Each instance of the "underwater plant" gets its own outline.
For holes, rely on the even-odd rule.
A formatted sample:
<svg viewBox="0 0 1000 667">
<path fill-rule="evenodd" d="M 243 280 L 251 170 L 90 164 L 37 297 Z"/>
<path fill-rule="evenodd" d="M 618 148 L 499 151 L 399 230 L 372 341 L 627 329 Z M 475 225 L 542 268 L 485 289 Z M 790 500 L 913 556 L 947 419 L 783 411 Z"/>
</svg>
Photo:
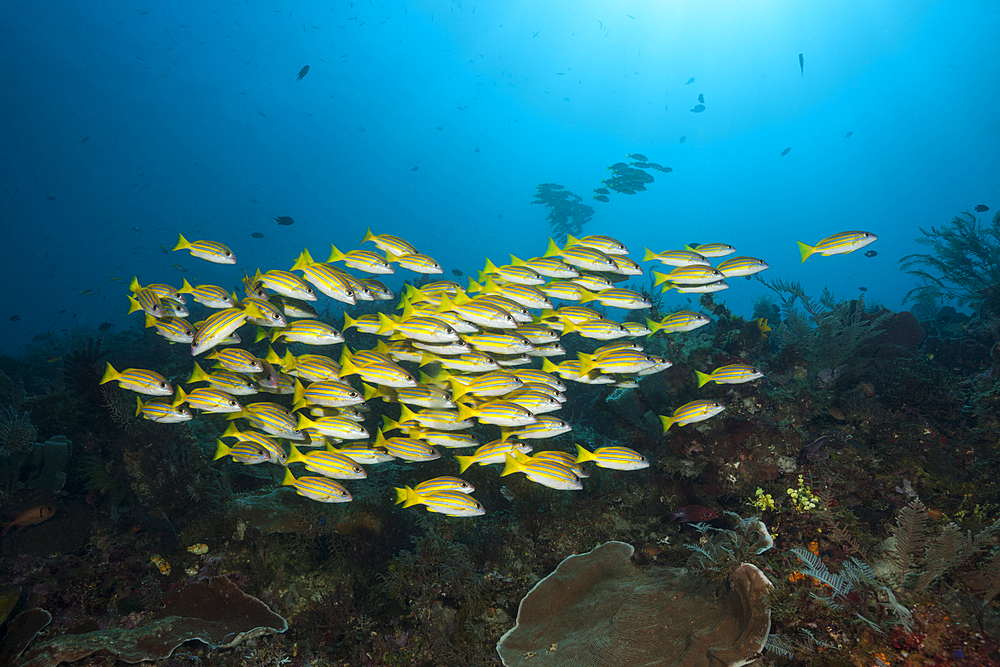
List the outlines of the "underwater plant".
<svg viewBox="0 0 1000 667">
<path fill-rule="evenodd" d="M 993 312 L 1000 312 L 1000 211 L 998 211 L 986 227 L 969 211 L 953 218 L 948 225 L 941 227 L 919 228 L 924 237 L 915 239 L 917 243 L 929 248 L 931 252 L 910 254 L 899 259 L 902 270 L 920 279 L 921 283 L 905 295 L 903 303 L 910 301 L 942 300 L 978 310 L 988 309 Z"/>
</svg>

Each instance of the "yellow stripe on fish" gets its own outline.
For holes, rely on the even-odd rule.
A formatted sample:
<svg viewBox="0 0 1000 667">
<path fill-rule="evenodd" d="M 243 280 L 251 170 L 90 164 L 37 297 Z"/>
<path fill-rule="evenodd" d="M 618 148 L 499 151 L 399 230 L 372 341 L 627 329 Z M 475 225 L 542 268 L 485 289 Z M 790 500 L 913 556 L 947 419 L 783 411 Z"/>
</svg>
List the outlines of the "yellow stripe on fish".
<svg viewBox="0 0 1000 667">
<path fill-rule="evenodd" d="M 352 500 L 351 494 L 342 486 L 333 480 L 321 477 L 301 477 L 296 479 L 288 468 L 286 468 L 282 486 L 293 486 L 300 495 L 321 502 L 333 503 L 348 502 Z"/>
<path fill-rule="evenodd" d="M 621 242 L 609 236 L 591 235 L 580 238 L 576 238 L 571 235 L 567 235 L 566 247 L 582 246 L 598 250 L 608 255 L 629 255 L 628 248 Z"/>
<path fill-rule="evenodd" d="M 565 421 L 561 419 L 547 415 L 536 415 L 536 423 L 523 426 L 516 429 L 502 428 L 501 431 L 503 440 L 514 439 L 547 439 L 567 432 L 571 430 L 571 426 Z"/>
<path fill-rule="evenodd" d="M 173 317 L 165 317 L 158 319 L 153 317 L 147 313 L 145 317 L 145 324 L 146 328 L 155 327 L 158 334 L 170 342 L 190 344 L 193 340 L 195 331 L 187 321 L 181 318 Z"/>
<path fill-rule="evenodd" d="M 420 494 L 435 493 L 446 491 L 455 491 L 467 494 L 474 493 L 475 489 L 473 485 L 457 477 L 449 476 L 441 476 L 419 483 L 412 489 Z"/>
<path fill-rule="evenodd" d="M 413 254 L 417 253 L 417 249 L 412 245 L 401 238 L 387 234 L 375 235 L 368 229 L 361 243 L 371 241 L 383 252 L 391 252 L 395 254 Z"/>
<path fill-rule="evenodd" d="M 250 379 L 240 374 L 230 371 L 220 371 L 210 374 L 205 372 L 199 364 L 195 363 L 193 372 L 187 381 L 188 384 L 199 382 L 207 382 L 214 388 L 225 393 L 235 395 L 252 395 L 258 393 L 257 385 Z"/>
<path fill-rule="evenodd" d="M 528 260 L 523 260 L 511 255 L 512 265 L 526 267 L 545 277 L 557 279 L 563 279 L 574 278 L 580 275 L 579 270 L 568 264 L 558 257 L 541 257 Z"/>
<path fill-rule="evenodd" d="M 331 253 L 326 263 L 340 262 L 344 262 L 346 266 L 360 270 L 367 273 L 376 274 L 390 274 L 394 273 L 393 267 L 385 260 L 380 256 L 374 252 L 365 250 L 353 250 L 343 253 L 337 249 L 335 245 L 331 244 Z"/>
<path fill-rule="evenodd" d="M 826 238 L 812 246 L 797 241 L 803 263 L 813 254 L 817 253 L 824 256 L 849 253 L 864 247 L 877 240 L 877 236 L 871 233 L 863 231 L 849 231 L 836 234 Z"/>
<path fill-rule="evenodd" d="M 710 321 L 708 317 L 702 314 L 692 311 L 678 311 L 665 317 L 659 322 L 647 319 L 646 322 L 648 328 L 654 333 L 661 331 L 668 333 L 684 332 L 693 330 L 708 324 Z"/>
<path fill-rule="evenodd" d="M 301 462 L 305 464 L 306 469 L 332 479 L 362 479 L 367 477 L 365 471 L 354 461 L 348 457 L 331 451 L 316 451 L 303 454 L 293 444 L 287 461 L 288 465 Z"/>
<path fill-rule="evenodd" d="M 292 271 L 302 271 L 304 279 L 325 295 L 338 301 L 354 305 L 357 301 L 353 291 L 341 272 L 327 265 L 315 262 L 309 253 L 305 248 L 292 267 Z"/>
<path fill-rule="evenodd" d="M 632 290 L 620 288 L 613 288 L 594 293 L 588 293 L 580 300 L 584 303 L 592 301 L 597 301 L 605 306 L 631 310 L 640 309 L 646 309 L 651 307 L 651 302 L 640 294 Z"/>
<path fill-rule="evenodd" d="M 525 473 L 529 480 L 547 487 L 559 490 L 582 490 L 582 485 L 577 475 L 569 466 L 555 460 L 535 459 L 530 459 L 520 454 L 516 455 L 506 454 L 505 459 L 505 466 L 500 477 L 520 472 Z"/>
<path fill-rule="evenodd" d="M 689 245 L 684 247 L 688 250 L 692 251 L 707 257 L 722 257 L 736 252 L 736 248 L 731 245 L 723 243 L 709 243 L 707 244 L 697 244 L 693 246 Z"/>
<path fill-rule="evenodd" d="M 763 377 L 764 373 L 756 368 L 745 364 L 734 364 L 717 368 L 709 374 L 702 373 L 696 370 L 696 374 L 699 388 L 709 382 L 714 382 L 722 384 L 739 384 L 749 382 Z"/>
<path fill-rule="evenodd" d="M 741 256 L 732 258 L 721 263 L 716 267 L 726 278 L 748 276 L 758 273 L 769 268 L 769 265 L 763 260 L 757 258 L 745 256 Z"/>
<path fill-rule="evenodd" d="M 221 440 L 217 440 L 217 447 L 214 455 L 213 460 L 217 460 L 226 456 L 231 456 L 233 460 L 248 465 L 253 465 L 271 461 L 271 456 L 267 449 L 258 443 L 247 441 L 242 441 L 238 442 L 231 447 L 226 445 Z"/>
<path fill-rule="evenodd" d="M 181 294 L 190 294 L 195 301 L 209 308 L 216 309 L 232 308 L 235 304 L 235 299 L 224 288 L 213 285 L 200 285 L 197 287 L 192 286 L 185 278 L 181 288 L 176 291 Z"/>
<path fill-rule="evenodd" d="M 214 263 L 223 264 L 236 264 L 236 258 L 233 252 L 223 244 L 211 241 L 203 240 L 192 242 L 187 241 L 183 235 L 179 235 L 179 239 L 172 251 L 184 250 L 188 250 L 192 256 Z"/>
<path fill-rule="evenodd" d="M 410 507 L 416 505 L 425 505 L 429 511 L 452 516 L 477 516 L 482 515 L 486 512 L 482 505 L 469 496 L 458 491 L 441 491 L 433 493 L 420 493 L 409 487 L 397 488 L 397 504 L 402 502 L 404 507 Z"/>
<path fill-rule="evenodd" d="M 419 253 L 397 254 L 390 252 L 386 252 L 386 261 L 390 263 L 397 263 L 401 266 L 417 273 L 424 274 L 441 274 L 443 270 L 438 262 L 431 257 Z"/>
<path fill-rule="evenodd" d="M 290 272 L 278 270 L 270 270 L 263 274 L 258 270 L 254 279 L 280 295 L 291 298 L 307 301 L 316 301 L 318 297 L 314 289 L 300 277 Z"/>
<path fill-rule="evenodd" d="M 482 272 L 484 274 L 499 275 L 504 281 L 531 286 L 542 285 L 545 281 L 543 277 L 537 272 L 527 266 L 521 265 L 513 265 L 497 266 L 493 264 L 491 260 L 487 257 L 485 266 Z"/>
<path fill-rule="evenodd" d="M 656 260 L 668 266 L 679 267 L 696 265 L 709 266 L 709 263 L 705 256 L 697 252 L 690 250 L 674 250 L 655 253 L 646 247 L 643 261 L 651 261 Z"/>
<path fill-rule="evenodd" d="M 635 470 L 649 467 L 649 462 L 637 452 L 629 448 L 616 446 L 602 447 L 597 449 L 592 452 L 577 444 L 577 453 L 576 462 L 581 463 L 593 460 L 599 467 L 621 470 Z"/>
<path fill-rule="evenodd" d="M 222 391 L 210 387 L 193 389 L 190 393 L 185 393 L 182 388 L 178 388 L 173 402 L 176 406 L 185 401 L 191 408 L 210 413 L 241 413 L 244 407 L 230 395 Z"/>
<path fill-rule="evenodd" d="M 533 413 L 519 405 L 509 401 L 498 400 L 477 405 L 473 407 L 460 403 L 458 410 L 458 419 L 463 420 L 475 417 L 479 422 L 510 427 L 531 424 L 537 421 Z"/>
<path fill-rule="evenodd" d="M 227 370 L 235 372 L 254 374 L 263 372 L 263 363 L 249 351 L 238 348 L 227 349 L 215 351 L 205 356 L 205 358 L 214 360 Z"/>
<path fill-rule="evenodd" d="M 676 409 L 670 417 L 659 415 L 663 427 L 664 434 L 673 424 L 684 425 L 705 420 L 717 415 L 725 409 L 725 405 L 713 400 L 696 400 L 683 405 Z"/>
<path fill-rule="evenodd" d="M 459 474 L 464 473 L 471 465 L 476 464 L 483 466 L 505 462 L 505 456 L 515 451 L 522 453 L 532 452 L 532 447 L 526 443 L 511 439 L 496 440 L 481 446 L 471 456 L 454 456 L 460 467 Z"/>
<path fill-rule="evenodd" d="M 103 384 L 114 381 L 118 382 L 120 387 L 143 394 L 155 396 L 169 396 L 173 394 L 173 386 L 160 374 L 150 370 L 133 368 L 118 372 L 111 364 L 107 362 L 105 372 L 99 384 Z"/>
<path fill-rule="evenodd" d="M 296 379 L 292 410 L 297 410 L 310 405 L 326 407 L 343 407 L 363 404 L 366 399 L 349 384 L 340 380 L 329 380 L 313 382 L 306 387 Z"/>
<path fill-rule="evenodd" d="M 330 437 L 347 440 L 368 438 L 369 434 L 365 428 L 352 420 L 340 417 L 320 417 L 313 420 L 300 413 L 295 427 L 300 430 L 308 428 Z"/>
<path fill-rule="evenodd" d="M 293 322 L 282 328 L 273 330 L 270 334 L 270 342 L 275 342 L 279 338 L 284 338 L 286 343 L 297 342 L 312 345 L 331 345 L 344 342 L 344 336 L 332 326 L 324 322 L 315 320 L 301 320 Z"/>
<path fill-rule="evenodd" d="M 440 458 L 440 453 L 433 447 L 422 441 L 410 438 L 398 437 L 386 438 L 380 429 L 374 443 L 377 448 L 383 448 L 395 457 L 408 461 L 415 462 L 434 460 Z"/>
<path fill-rule="evenodd" d="M 672 283 L 678 285 L 699 285 L 713 282 L 724 278 L 723 274 L 716 269 L 709 266 L 691 265 L 674 268 L 669 274 L 665 274 L 652 270 L 651 275 L 655 277 L 654 286 L 658 286 L 666 282 Z"/>
<path fill-rule="evenodd" d="M 137 395 L 137 405 L 136 416 L 142 415 L 146 419 L 158 423 L 180 423 L 192 419 L 192 413 L 184 407 L 176 406 L 170 401 L 156 400 L 150 400 L 145 403 Z"/>
<path fill-rule="evenodd" d="M 568 264 L 590 271 L 605 272 L 613 272 L 618 268 L 613 258 L 599 250 L 582 246 L 568 247 L 560 249 L 550 237 L 548 249 L 543 256 L 548 257 L 558 256 Z"/>
</svg>

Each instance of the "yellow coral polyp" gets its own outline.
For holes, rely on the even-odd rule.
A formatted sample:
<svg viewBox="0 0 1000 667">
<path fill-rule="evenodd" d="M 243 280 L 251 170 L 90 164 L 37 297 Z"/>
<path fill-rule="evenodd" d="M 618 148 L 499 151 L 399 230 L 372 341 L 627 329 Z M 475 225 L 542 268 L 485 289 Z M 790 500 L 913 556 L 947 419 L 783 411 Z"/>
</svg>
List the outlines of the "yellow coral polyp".
<svg viewBox="0 0 1000 667">
<path fill-rule="evenodd" d="M 787 493 L 790 497 L 794 508 L 800 512 L 805 512 L 815 510 L 819 505 L 819 498 L 813 494 L 810 487 L 806 485 L 801 474 L 798 479 L 798 487 L 792 487 L 787 489 Z"/>
<path fill-rule="evenodd" d="M 761 488 L 756 488 L 755 499 L 750 503 L 760 511 L 774 511 L 776 508 L 774 501 L 771 494 L 765 494 Z"/>
</svg>

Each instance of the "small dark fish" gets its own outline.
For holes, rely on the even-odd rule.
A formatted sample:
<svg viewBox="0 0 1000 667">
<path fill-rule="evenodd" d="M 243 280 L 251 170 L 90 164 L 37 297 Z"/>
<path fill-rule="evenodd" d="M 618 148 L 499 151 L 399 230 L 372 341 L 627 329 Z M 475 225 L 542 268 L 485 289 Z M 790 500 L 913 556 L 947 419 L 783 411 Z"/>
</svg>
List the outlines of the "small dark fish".
<svg viewBox="0 0 1000 667">
<path fill-rule="evenodd" d="M 411 171 L 415 172 L 418 171 L 419 167 L 420 166 L 414 166 Z"/>
<path fill-rule="evenodd" d="M 57 197 L 53 196 L 45 196 L 45 199 L 51 201 L 55 201 Z"/>
<path fill-rule="evenodd" d="M 628 154 L 627 157 L 636 161 L 641 162 L 647 162 L 648 158 L 642 154 L 634 153 L 636 154 Z"/>
<path fill-rule="evenodd" d="M 113 323 L 108 322 L 104 322 L 98 326 L 98 330 L 101 332 L 105 332 L 111 329 L 114 325 Z"/>
<path fill-rule="evenodd" d="M 677 520 L 681 522 L 698 522 L 711 521 L 719 516 L 719 511 L 699 505 L 690 505 L 680 508 L 671 514 L 670 522 Z"/>
<path fill-rule="evenodd" d="M 983 204 L 980 204 L 976 206 L 974 210 L 977 212 L 986 212 L 990 210 L 988 206 Z"/>
<path fill-rule="evenodd" d="M 700 113 L 703 112 L 706 108 L 707 107 L 703 104 L 698 104 L 689 111 L 696 113 Z"/>
<path fill-rule="evenodd" d="M 595 193 L 601 195 L 606 195 L 611 194 L 609 190 L 605 188 L 598 188 L 594 190 Z"/>
<path fill-rule="evenodd" d="M 255 204 L 259 204 L 259 201 L 254 199 L 251 199 L 251 202 Z"/>
<path fill-rule="evenodd" d="M 703 103 L 705 102 L 703 94 L 699 94 L 698 99 L 699 103 Z"/>
<path fill-rule="evenodd" d="M 688 85 L 694 82 L 695 80 L 694 76 L 687 81 L 685 85 Z"/>
<path fill-rule="evenodd" d="M 457 269 L 453 269 L 451 272 L 454 276 L 458 277 L 462 277 L 464 275 L 462 271 Z"/>
<path fill-rule="evenodd" d="M 161 244 L 160 248 L 162 253 L 165 254 L 169 254 L 170 252 L 170 250 L 166 248 L 166 246 Z"/>
<path fill-rule="evenodd" d="M 865 258 L 866 257 L 874 257 L 878 255 L 878 252 L 874 250 L 869 250 L 864 253 Z"/>
<path fill-rule="evenodd" d="M 845 134 L 845 138 L 848 139 L 852 137 L 853 133 L 853 131 L 850 131 Z"/>
<path fill-rule="evenodd" d="M 294 220 L 288 216 L 281 216 L 273 219 L 278 225 L 287 226 L 294 224 Z"/>
<path fill-rule="evenodd" d="M 801 52 L 798 56 L 799 63 L 800 67 L 800 75 L 804 75 L 804 56 Z"/>
<path fill-rule="evenodd" d="M 868 291 L 866 287 L 862 286 L 857 289 L 862 292 L 866 292 Z"/>
<path fill-rule="evenodd" d="M 686 136 L 681 136 L 679 139 L 679 143 L 683 144 L 686 140 Z"/>
<path fill-rule="evenodd" d="M 64 310 L 61 310 L 56 313 L 58 314 L 64 314 L 68 311 Z"/>
<path fill-rule="evenodd" d="M 606 203 L 610 201 L 609 197 L 605 195 L 596 195 L 592 198 L 598 201 L 604 202 Z"/>
<path fill-rule="evenodd" d="M 48 333 L 38 334 L 32 338 L 32 342 L 40 342 L 45 340 L 55 335 L 51 332 L 46 332 Z"/>
<path fill-rule="evenodd" d="M 436 126 L 435 129 L 439 131 L 443 131 L 443 126 Z"/>
<path fill-rule="evenodd" d="M 811 443 L 802 447 L 802 451 L 808 454 L 809 453 L 819 452 L 831 439 L 831 435 L 825 435 L 818 438 Z"/>
<path fill-rule="evenodd" d="M 259 238 L 263 238 L 266 236 L 262 233 L 258 232 L 254 232 L 250 235 L 254 238 L 261 239 Z"/>
<path fill-rule="evenodd" d="M 299 81 L 303 79 L 307 74 L 309 72 L 310 66 L 306 64 L 300 71 L 297 76 L 297 81 Z"/>
<path fill-rule="evenodd" d="M 478 153 L 482 150 L 478 147 L 477 146 L 474 150 L 474 152 Z"/>
<path fill-rule="evenodd" d="M 89 135 L 83 138 L 80 143 L 84 143 L 88 141 L 90 137 L 89 138 Z"/>
<path fill-rule="evenodd" d="M 14 315 L 10 317 L 10 321 L 13 322 L 21 321 L 19 320 L 21 319 L 19 315 Z"/>
<path fill-rule="evenodd" d="M 788 147 L 781 152 L 780 156 L 782 156 L 782 157 L 786 155 L 791 151 L 791 147 Z"/>
</svg>

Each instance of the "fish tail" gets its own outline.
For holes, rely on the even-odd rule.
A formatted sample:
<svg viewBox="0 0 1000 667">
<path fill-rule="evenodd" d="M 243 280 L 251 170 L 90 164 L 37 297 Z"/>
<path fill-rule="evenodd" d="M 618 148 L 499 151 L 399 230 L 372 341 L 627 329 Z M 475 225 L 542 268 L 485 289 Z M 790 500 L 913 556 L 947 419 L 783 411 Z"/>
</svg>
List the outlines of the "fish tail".
<svg viewBox="0 0 1000 667">
<path fill-rule="evenodd" d="M 404 487 L 404 500 L 403 507 L 407 508 L 421 503 L 420 495 L 413 489 L 409 487 Z"/>
<path fill-rule="evenodd" d="M 655 253 L 654 253 L 647 247 L 645 249 L 645 253 L 642 261 L 650 261 L 656 259 Z"/>
<path fill-rule="evenodd" d="M 581 463 L 592 460 L 594 459 L 593 454 L 579 444 L 576 444 L 577 452 L 576 462 Z"/>
<path fill-rule="evenodd" d="M 486 262 L 482 273 L 497 273 L 498 271 L 497 267 L 492 262 L 489 258 L 486 258 Z"/>
<path fill-rule="evenodd" d="M 670 280 L 668 275 L 654 270 L 650 273 L 654 276 L 654 286 L 658 286 Z"/>
<path fill-rule="evenodd" d="M 138 291 L 141 287 L 138 281 L 137 276 L 134 276 L 130 283 L 129 289 L 134 293 Z"/>
<path fill-rule="evenodd" d="M 395 322 L 385 314 L 379 311 L 379 326 L 375 333 L 378 335 L 383 336 L 393 331 L 395 327 Z"/>
<path fill-rule="evenodd" d="M 372 240 L 376 237 L 372 233 L 369 227 L 368 229 L 367 227 L 365 235 L 361 243 L 367 242 Z"/>
<path fill-rule="evenodd" d="M 327 261 L 327 263 L 344 260 L 346 257 L 343 253 L 336 248 L 334 244 L 331 243 L 331 253 Z"/>
<path fill-rule="evenodd" d="M 306 462 L 307 460 L 305 456 L 292 444 L 290 448 L 290 453 L 285 463 L 288 464 L 299 462 Z"/>
<path fill-rule="evenodd" d="M 392 430 L 398 428 L 399 425 L 398 422 L 383 414 L 382 421 L 382 428 L 379 432 Z"/>
<path fill-rule="evenodd" d="M 292 474 L 289 468 L 286 467 L 284 477 L 282 481 L 282 485 L 284 486 L 295 485 L 296 479 Z"/>
<path fill-rule="evenodd" d="M 458 404 L 458 420 L 463 421 L 470 418 L 475 416 L 473 408 L 465 404 Z"/>
<path fill-rule="evenodd" d="M 111 381 L 115 380 L 121 377 L 120 373 L 115 370 L 110 363 L 107 363 L 105 372 L 99 384 L 104 384 Z"/>
<path fill-rule="evenodd" d="M 194 365 L 194 369 L 186 383 L 189 384 L 196 382 L 206 381 L 210 381 L 208 374 L 195 361 Z"/>
<path fill-rule="evenodd" d="M 310 426 L 314 422 L 304 415 L 299 414 L 296 426 L 297 430 L 301 430 Z"/>
<path fill-rule="evenodd" d="M 182 287 L 177 290 L 178 293 L 185 293 L 183 294 L 193 293 L 195 290 L 193 286 L 188 282 L 186 278 L 182 278 Z"/>
<path fill-rule="evenodd" d="M 505 455 L 505 467 L 499 476 L 506 476 L 518 472 L 522 466 L 510 453 Z"/>
<path fill-rule="evenodd" d="M 408 487 L 398 488 L 400 487 L 394 487 L 396 494 L 396 499 L 395 504 L 400 504 L 405 502 L 407 498 L 407 491 Z"/>
<path fill-rule="evenodd" d="M 646 322 L 647 327 L 651 330 L 651 334 L 659 331 L 663 327 L 662 323 L 656 322 L 648 318 L 647 317 Z"/>
<path fill-rule="evenodd" d="M 459 474 L 464 473 L 472 464 L 475 458 L 471 456 L 455 456 L 456 461 L 459 463 Z"/>
<path fill-rule="evenodd" d="M 700 388 L 713 379 L 712 378 L 711 375 L 706 374 L 696 370 L 696 374 L 698 381 L 698 387 Z"/>
<path fill-rule="evenodd" d="M 140 416 L 141 412 L 142 412 L 143 404 L 141 400 L 141 397 L 137 396 L 137 407 L 135 415 L 136 417 Z"/>
<path fill-rule="evenodd" d="M 676 284 L 671 282 L 667 285 L 661 288 L 661 293 L 665 293 L 672 289 L 676 288 L 677 286 Z"/>
<path fill-rule="evenodd" d="M 126 314 L 130 314 L 143 309 L 137 300 L 130 296 L 128 296 L 130 307 Z"/>
<path fill-rule="evenodd" d="M 191 246 L 190 242 L 188 242 L 182 234 L 179 234 L 179 239 L 177 245 L 171 250 L 174 251 L 181 250 L 190 248 Z"/>
<path fill-rule="evenodd" d="M 663 429 L 664 435 L 668 431 L 670 427 L 674 422 L 673 417 L 669 417 L 661 415 L 659 416 Z"/>
<path fill-rule="evenodd" d="M 817 251 L 814 247 L 801 242 L 797 242 L 800 252 L 802 260 L 800 261 L 804 262 L 813 254 Z"/>
<path fill-rule="evenodd" d="M 548 257 L 557 256 L 560 254 L 560 250 L 553 239 L 550 236 L 548 247 L 546 251 L 543 255 L 543 257 Z"/>
<path fill-rule="evenodd" d="M 221 437 L 232 437 L 239 438 L 241 434 L 238 428 L 234 422 L 230 422 L 228 426 L 222 434 Z"/>
<path fill-rule="evenodd" d="M 231 450 L 221 440 L 217 439 L 217 446 L 216 451 L 214 455 L 213 460 L 217 460 L 229 454 Z"/>
</svg>

